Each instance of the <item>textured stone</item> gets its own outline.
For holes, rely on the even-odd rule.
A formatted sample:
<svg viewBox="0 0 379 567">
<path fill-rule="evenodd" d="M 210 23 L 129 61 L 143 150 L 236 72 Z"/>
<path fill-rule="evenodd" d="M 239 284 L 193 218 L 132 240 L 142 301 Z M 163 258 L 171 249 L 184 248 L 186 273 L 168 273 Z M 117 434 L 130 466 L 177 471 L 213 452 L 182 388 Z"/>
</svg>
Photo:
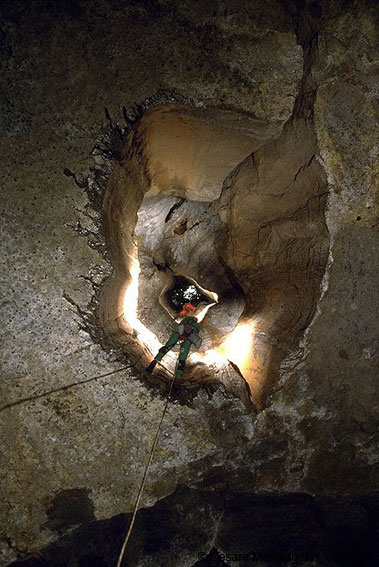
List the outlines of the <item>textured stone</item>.
<svg viewBox="0 0 379 567">
<path fill-rule="evenodd" d="M 234 194 L 243 213 L 245 197 L 269 227 L 256 247 L 256 225 L 250 234 L 248 218 L 240 223 L 249 239 L 240 239 L 235 259 L 229 243 L 223 250 L 242 283 L 249 317 L 263 306 L 268 315 L 269 347 L 275 350 L 280 342 L 287 350 L 272 358 L 279 379 L 262 412 L 248 414 L 235 391 L 219 387 L 186 394 L 175 388 L 141 504 L 149 510 L 181 486 L 255 493 L 268 491 L 317 493 L 320 499 L 343 493 L 361 495 L 378 489 L 378 351 L 377 336 L 378 199 L 376 153 L 377 7 L 369 2 L 282 3 L 278 2 L 102 2 L 2 2 L 1 7 L 1 62 L 4 87 L 1 100 L 2 217 L 1 272 L 3 279 L 1 413 L 1 564 L 29 557 L 29 566 L 39 560 L 31 557 L 81 522 L 101 522 L 132 509 L 151 444 L 164 407 L 163 390 L 146 382 L 137 366 L 112 375 L 107 374 L 136 362 L 134 351 L 128 355 L 104 334 L 98 318 L 98 296 L 121 297 L 129 278 L 129 253 L 134 254 L 133 231 L 144 192 L 150 187 L 145 161 L 138 163 L 138 142 L 122 136 L 123 118 L 139 119 L 138 104 L 145 100 L 144 113 L 149 107 L 175 104 L 195 111 L 214 109 L 266 124 L 275 140 L 265 138 L 253 157 L 234 156 L 225 180 L 219 168 L 214 210 L 225 224 L 233 207 L 228 198 Z M 330 503 L 323 513 L 330 539 L 336 533 L 335 549 L 355 534 L 375 534 L 375 507 L 357 495 L 349 526 L 344 523 L 348 508 Z M 299 305 L 279 277 L 284 242 L 296 242 L 299 236 L 311 245 L 299 254 L 294 244 L 282 269 L 294 264 L 307 294 Z M 103 190 L 108 180 L 129 193 L 113 205 L 113 218 L 100 215 Z M 107 331 L 116 333 L 124 304 L 111 300 L 102 304 L 101 318 Z M 327 182 L 327 202 L 296 217 L 297 203 L 324 191 Z M 48 526 L 58 502 L 77 502 L 77 514 L 58 516 L 60 523 Z M 200 529 L 207 553 L 214 544 L 216 520 L 209 521 L 209 514 Z M 300 272 L 312 244 L 322 251 L 310 274 Z M 70 546 L 71 561 L 80 563 L 72 550 L 91 543 L 91 533 L 76 527 L 79 544 Z M 271 270 L 271 279 L 259 270 L 252 275 L 245 255 L 253 252 L 258 266 Z M 119 149 L 129 142 L 134 154 L 127 170 Z M 188 565 L 198 560 L 180 536 Z M 283 298 L 291 305 L 278 320 L 276 307 Z M 206 363 L 198 372 L 211 378 L 217 369 Z M 309 211 L 317 236 L 313 244 L 307 223 Z M 101 223 L 110 228 L 106 252 Z M 301 315 L 299 328 L 289 315 L 297 309 Z M 109 144 L 98 149 L 103 127 Z M 286 222 L 274 222 L 273 206 Z M 284 199 L 279 196 L 299 171 Z M 321 156 L 302 169 L 313 154 Z M 187 520 L 191 526 L 199 519 L 194 515 Z M 259 197 L 247 187 L 263 190 Z M 324 265 L 325 245 L 331 247 Z M 169 552 L 174 564 L 174 543 Z M 255 181 L 259 170 L 263 184 Z M 105 198 L 104 212 L 111 211 Z"/>
<path fill-rule="evenodd" d="M 218 176 L 220 172 L 219 158 L 223 164 L 222 175 L 235 169 L 235 157 L 230 161 L 229 145 L 235 146 L 236 123 L 247 139 L 234 149 L 235 154 L 251 146 L 248 134 L 256 131 L 250 121 L 242 116 L 231 118 L 231 114 L 197 111 L 196 119 L 183 108 L 166 106 L 150 113 L 141 120 L 127 142 L 122 169 L 116 169 L 109 183 L 105 200 L 106 229 L 118 285 L 113 284 L 103 298 L 104 311 L 109 304 L 115 315 L 108 314 L 108 328 L 117 320 L 117 336 L 130 343 L 131 331 L 120 316 L 128 271 L 132 270 L 130 257 L 138 258 L 141 268 L 138 280 L 138 314 L 140 321 L 164 343 L 171 332 L 159 299 L 170 285 L 175 274 L 183 275 L 220 296 L 219 305 L 204 323 L 202 353 L 218 346 L 236 364 L 249 384 L 257 405 L 262 406 L 278 374 L 280 361 L 298 342 L 314 313 L 328 254 L 328 237 L 324 216 L 327 189 L 325 175 L 316 155 L 317 145 L 312 124 L 302 119 L 289 121 L 278 138 L 270 141 L 261 139 L 251 156 L 244 160 L 220 194 Z M 255 337 L 240 336 L 238 349 L 244 354 L 234 359 L 224 342 L 237 325 L 241 316 L 244 325 L 254 324 Z M 196 381 L 196 373 L 190 367 L 186 379 Z M 194 153 L 195 146 L 197 165 L 188 160 Z M 202 366 L 204 380 L 213 380 Z M 220 129 L 229 125 L 229 137 Z M 138 140 L 138 151 L 132 144 L 132 140 Z M 139 221 L 135 226 L 137 205 Z M 132 341 L 133 352 L 139 346 Z M 221 370 L 216 380 L 223 380 Z M 211 195 L 206 187 L 216 191 Z M 132 181 L 143 177 L 143 182 Z"/>
<path fill-rule="evenodd" d="M 322 566 L 329 563 L 363 564 L 368 567 L 375 566 L 378 552 L 376 533 L 378 510 L 378 498 L 374 493 L 361 497 L 313 497 L 307 494 L 289 493 L 282 494 L 268 493 L 260 495 L 244 493 L 226 493 L 220 490 L 208 491 L 179 488 L 174 493 L 148 509 L 140 509 L 126 554 L 125 563 L 140 567 L 153 565 L 188 566 L 204 567 L 232 565 L 248 566 L 298 563 L 303 566 Z M 12 567 L 63 567 L 69 563 L 74 566 L 93 565 L 105 566 L 115 564 L 125 528 L 130 520 L 130 515 L 120 515 L 107 520 L 87 522 L 73 530 L 42 551 L 41 557 L 13 563 Z"/>
<path fill-rule="evenodd" d="M 209 202 L 219 197 L 225 177 L 246 157 L 280 132 L 281 122 L 272 124 L 268 121 L 254 119 L 231 112 L 212 109 L 203 110 L 199 109 L 190 111 L 184 107 L 172 105 L 161 109 L 155 109 L 143 117 L 138 127 L 136 135 L 139 139 L 149 173 L 151 191 L 185 198 L 192 201 Z"/>
</svg>

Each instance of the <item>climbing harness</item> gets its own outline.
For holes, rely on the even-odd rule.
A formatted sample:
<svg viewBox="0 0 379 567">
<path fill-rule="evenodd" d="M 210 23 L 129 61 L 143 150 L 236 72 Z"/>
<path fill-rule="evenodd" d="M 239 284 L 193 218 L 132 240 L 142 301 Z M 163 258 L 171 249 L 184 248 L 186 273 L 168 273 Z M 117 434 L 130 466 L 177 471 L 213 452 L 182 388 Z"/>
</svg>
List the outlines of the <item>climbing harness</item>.
<svg viewBox="0 0 379 567">
<path fill-rule="evenodd" d="M 129 540 L 135 521 L 138 509 L 139 504 L 143 491 L 148 472 L 154 455 L 155 450 L 159 437 L 162 425 L 168 406 L 176 376 L 172 373 L 159 362 L 162 367 L 173 376 L 170 386 L 165 405 L 157 430 L 154 439 L 147 464 L 144 472 L 139 490 L 136 499 L 129 527 L 127 532 L 122 546 L 120 552 L 117 563 L 117 567 L 121 567 L 122 562 L 127 544 Z"/>
</svg>

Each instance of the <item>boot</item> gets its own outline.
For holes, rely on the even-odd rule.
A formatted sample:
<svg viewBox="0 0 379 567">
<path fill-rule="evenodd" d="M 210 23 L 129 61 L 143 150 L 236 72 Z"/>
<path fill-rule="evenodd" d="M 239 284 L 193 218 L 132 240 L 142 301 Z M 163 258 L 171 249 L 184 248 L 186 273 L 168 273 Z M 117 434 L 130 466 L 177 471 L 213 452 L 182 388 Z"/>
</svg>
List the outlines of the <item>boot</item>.
<svg viewBox="0 0 379 567">
<path fill-rule="evenodd" d="M 158 361 L 154 359 L 150 364 L 145 370 L 147 372 L 151 374 L 155 367 Z"/>
<path fill-rule="evenodd" d="M 183 374 L 185 366 L 185 361 L 179 359 L 175 374 L 177 378 L 181 379 L 183 376 Z"/>
</svg>

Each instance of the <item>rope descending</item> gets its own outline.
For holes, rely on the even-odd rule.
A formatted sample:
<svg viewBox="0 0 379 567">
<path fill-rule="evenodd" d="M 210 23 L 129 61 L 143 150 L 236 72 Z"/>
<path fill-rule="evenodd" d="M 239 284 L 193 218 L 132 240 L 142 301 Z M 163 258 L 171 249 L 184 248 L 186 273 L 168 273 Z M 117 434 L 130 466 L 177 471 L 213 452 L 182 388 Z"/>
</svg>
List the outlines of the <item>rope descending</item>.
<svg viewBox="0 0 379 567">
<path fill-rule="evenodd" d="M 144 473 L 137 497 L 135 503 L 131 520 L 129 527 L 122 546 L 120 552 L 117 563 L 117 567 L 121 567 L 121 565 L 127 544 L 128 542 L 134 525 L 139 504 L 142 494 L 147 476 L 153 457 L 155 450 L 159 437 L 162 424 L 166 413 L 172 390 L 176 377 L 173 373 L 173 378 L 171 382 L 168 394 L 163 412 L 157 429 L 147 464 Z"/>
</svg>

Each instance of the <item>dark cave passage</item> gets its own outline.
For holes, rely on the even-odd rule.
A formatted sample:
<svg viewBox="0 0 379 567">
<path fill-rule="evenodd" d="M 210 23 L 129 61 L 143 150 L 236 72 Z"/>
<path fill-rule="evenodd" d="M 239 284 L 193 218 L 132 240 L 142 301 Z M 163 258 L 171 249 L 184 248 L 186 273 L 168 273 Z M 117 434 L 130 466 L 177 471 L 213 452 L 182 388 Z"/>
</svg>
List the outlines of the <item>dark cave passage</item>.
<svg viewBox="0 0 379 567">
<path fill-rule="evenodd" d="M 180 311 L 184 303 L 188 302 L 196 306 L 204 302 L 208 304 L 212 302 L 211 296 L 206 295 L 197 287 L 196 283 L 189 281 L 185 276 L 175 276 L 173 284 L 169 289 L 164 292 L 164 298 L 171 310 L 177 313 Z"/>
</svg>

